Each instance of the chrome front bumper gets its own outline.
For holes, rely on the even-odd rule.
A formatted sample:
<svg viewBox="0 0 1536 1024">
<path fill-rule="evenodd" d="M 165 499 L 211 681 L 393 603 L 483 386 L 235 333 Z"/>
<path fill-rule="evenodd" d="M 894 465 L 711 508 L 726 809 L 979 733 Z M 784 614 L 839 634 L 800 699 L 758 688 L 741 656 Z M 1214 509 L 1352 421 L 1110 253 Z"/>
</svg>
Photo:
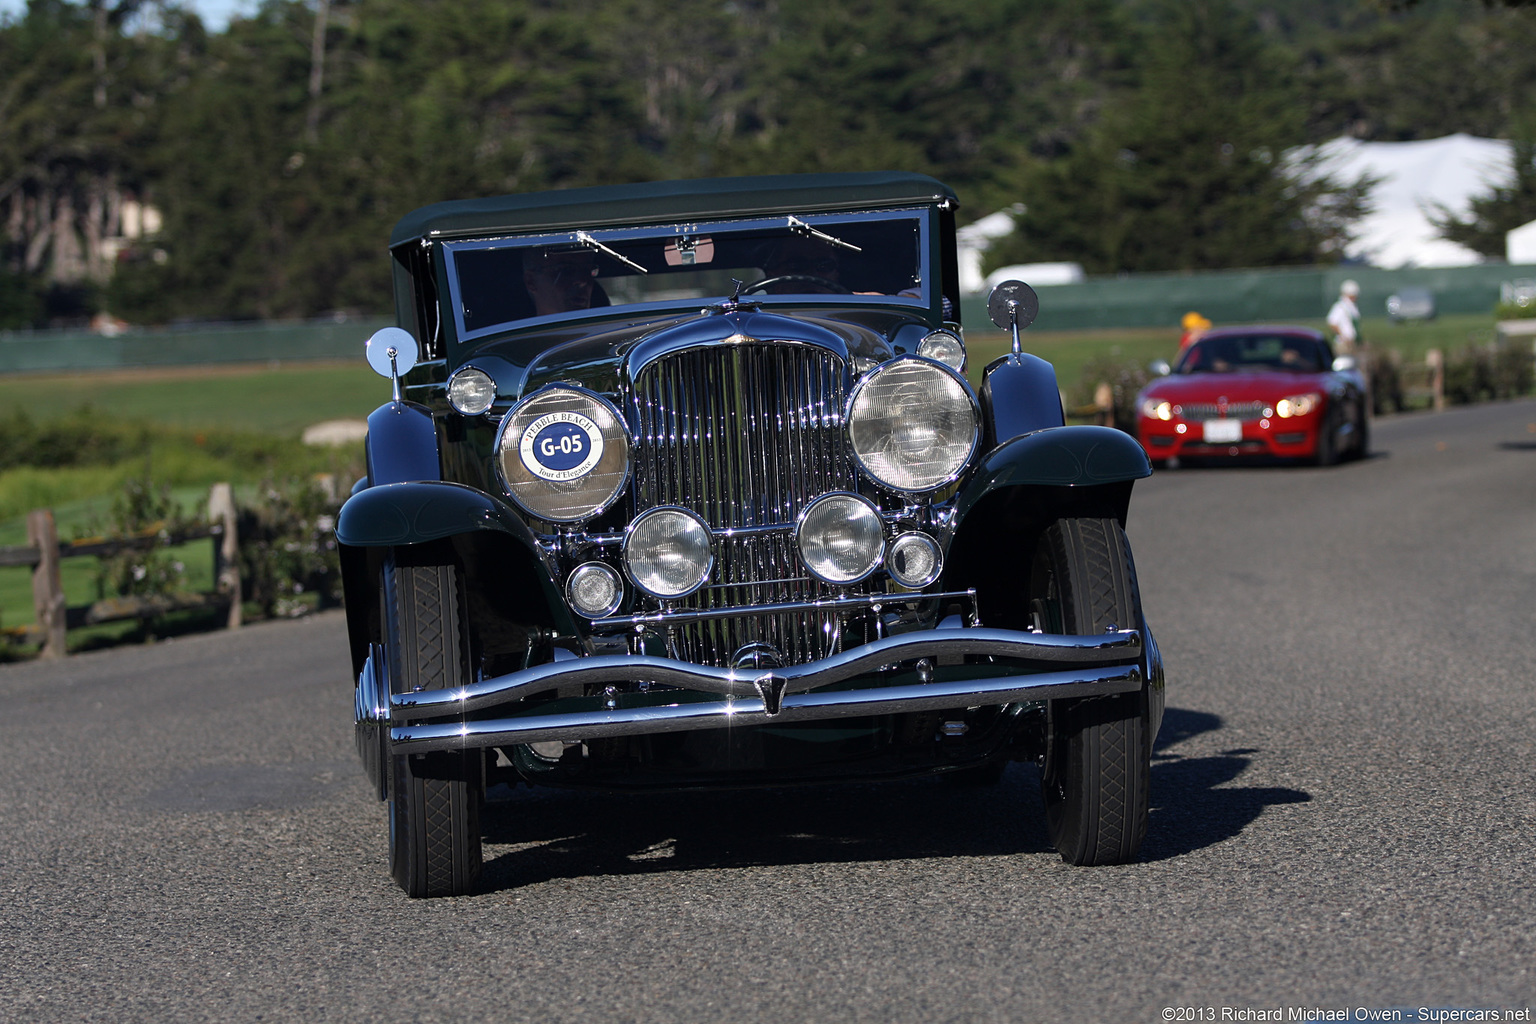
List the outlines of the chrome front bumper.
<svg viewBox="0 0 1536 1024">
<path fill-rule="evenodd" d="M 359 749 L 367 763 L 384 755 L 681 731 L 947 709 L 1136 691 L 1149 676 L 1162 677 L 1155 644 L 1145 643 L 1139 630 L 1123 630 L 1096 636 L 1049 635 L 978 627 L 928 630 L 881 639 L 817 662 L 771 669 L 724 669 L 647 656 L 572 657 L 455 689 L 388 694 L 381 649 L 375 646 L 360 678 L 357 699 Z M 680 688 L 675 701 L 671 690 L 617 695 L 602 709 L 559 713 L 533 710 L 501 717 L 467 717 L 504 707 L 511 713 L 520 699 L 564 686 L 637 682 Z M 723 700 L 698 700 L 699 692 L 719 695 Z M 850 688 L 827 691 L 826 687 L 852 681 Z"/>
</svg>

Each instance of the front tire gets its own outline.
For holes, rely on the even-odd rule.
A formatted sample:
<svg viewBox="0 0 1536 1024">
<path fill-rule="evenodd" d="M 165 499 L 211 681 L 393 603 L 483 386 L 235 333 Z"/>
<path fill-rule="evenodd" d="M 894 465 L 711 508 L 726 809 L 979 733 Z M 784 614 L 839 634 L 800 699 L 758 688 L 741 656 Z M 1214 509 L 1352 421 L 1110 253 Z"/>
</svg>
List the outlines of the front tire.
<svg viewBox="0 0 1536 1024">
<path fill-rule="evenodd" d="M 1050 840 L 1066 862 L 1076 865 L 1118 864 L 1134 860 L 1146 833 L 1149 810 L 1151 731 L 1146 689 L 1130 693 L 1048 703 L 1046 749 L 1042 763 L 1042 791 Z M 1043 534 L 1031 572 L 1031 609 L 1037 625 L 1045 631 L 1081 635 L 1103 634 L 1109 628 L 1140 628 L 1141 617 L 1135 572 L 1128 541 L 1116 519 L 1060 519 Z"/>
<path fill-rule="evenodd" d="M 1338 460 L 1336 432 L 1338 428 L 1331 410 L 1319 427 L 1314 458 L 1315 464 L 1320 467 L 1326 467 L 1333 466 Z"/>
<path fill-rule="evenodd" d="M 471 892 L 478 881 L 482 860 L 479 814 L 483 783 L 483 756 L 479 750 L 391 756 L 389 782 L 390 870 L 397 883 L 411 897 L 455 896 Z M 469 680 L 468 645 L 458 575 L 453 565 L 390 566 L 385 569 L 384 606 L 391 692 L 455 688 Z"/>
</svg>

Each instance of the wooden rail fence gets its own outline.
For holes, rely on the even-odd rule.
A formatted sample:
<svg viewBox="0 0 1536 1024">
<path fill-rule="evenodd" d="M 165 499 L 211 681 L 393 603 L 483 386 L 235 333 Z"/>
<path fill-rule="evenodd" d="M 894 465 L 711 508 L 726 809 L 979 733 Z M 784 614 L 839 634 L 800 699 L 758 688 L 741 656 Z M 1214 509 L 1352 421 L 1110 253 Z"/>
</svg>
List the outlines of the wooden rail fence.
<svg viewBox="0 0 1536 1024">
<path fill-rule="evenodd" d="M 66 630 L 86 625 L 133 619 L 143 620 L 175 610 L 227 605 L 226 629 L 241 626 L 240 578 L 236 511 L 229 483 L 217 483 L 211 488 L 208 503 L 208 523 L 166 536 L 158 526 L 131 537 L 108 539 L 97 538 L 60 542 L 51 509 L 35 509 L 28 515 L 28 545 L 0 548 L 0 567 L 31 567 L 36 624 L 4 631 L 8 633 L 21 633 L 40 642 L 39 658 L 58 658 L 66 655 Z M 64 558 L 87 556 L 108 557 L 130 550 L 150 550 L 207 538 L 213 541 L 214 590 L 204 593 L 111 598 L 69 608 L 62 586 L 60 566 Z"/>
</svg>

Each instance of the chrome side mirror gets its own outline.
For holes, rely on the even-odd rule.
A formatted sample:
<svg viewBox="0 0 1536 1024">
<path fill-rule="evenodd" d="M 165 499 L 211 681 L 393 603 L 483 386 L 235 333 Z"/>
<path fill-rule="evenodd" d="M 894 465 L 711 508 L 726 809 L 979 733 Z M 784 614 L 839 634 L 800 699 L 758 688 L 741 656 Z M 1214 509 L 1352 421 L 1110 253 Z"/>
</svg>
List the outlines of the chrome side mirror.
<svg viewBox="0 0 1536 1024">
<path fill-rule="evenodd" d="M 1334 358 L 1332 365 L 1332 369 L 1337 372 L 1342 372 L 1355 370 L 1359 367 L 1356 358 L 1351 355 L 1339 355 Z"/>
<path fill-rule="evenodd" d="M 1149 372 L 1156 376 L 1168 376 L 1171 372 L 1171 364 L 1165 359 L 1158 358 L 1151 361 L 1148 366 Z"/>
<path fill-rule="evenodd" d="M 399 377 L 408 372 L 416 365 L 419 352 L 416 341 L 410 333 L 399 327 L 386 327 L 374 333 L 366 344 L 366 358 L 371 368 L 377 373 L 391 380 L 394 401 L 401 401 Z"/>
<path fill-rule="evenodd" d="M 1024 282 L 1015 280 L 1002 281 L 994 287 L 988 298 L 988 313 L 994 324 L 1001 329 L 1010 331 L 1012 335 L 1012 354 L 1016 357 L 1021 354 L 1020 331 L 1028 327 L 1038 315 L 1039 301 L 1037 293 Z"/>
</svg>

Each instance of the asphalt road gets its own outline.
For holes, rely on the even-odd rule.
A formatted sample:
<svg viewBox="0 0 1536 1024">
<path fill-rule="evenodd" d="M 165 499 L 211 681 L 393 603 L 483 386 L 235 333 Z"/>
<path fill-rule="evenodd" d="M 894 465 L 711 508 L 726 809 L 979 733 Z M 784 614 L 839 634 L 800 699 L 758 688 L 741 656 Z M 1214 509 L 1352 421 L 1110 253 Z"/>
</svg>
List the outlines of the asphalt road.
<svg viewBox="0 0 1536 1024">
<path fill-rule="evenodd" d="M 342 620 L 334 615 L 0 670 L 0 1019 L 24 1021 L 914 1021 L 1164 1021 L 1166 1006 L 1208 1010 L 1478 1006 L 1521 1010 L 1536 1003 L 1536 684 L 1531 676 L 1536 585 L 1536 401 L 1377 422 L 1376 458 L 1335 468 L 1172 470 L 1138 486 L 1130 525 L 1147 611 L 1169 664 L 1169 707 L 1154 766 L 1152 825 L 1140 864 L 1071 869 L 1047 847 L 1032 767 L 1014 765 L 998 788 L 965 791 L 927 781 L 760 793 L 618 796 L 522 790 L 486 814 L 488 891 L 469 899 L 411 902 L 386 877 L 385 820 L 354 762 Z"/>
</svg>

